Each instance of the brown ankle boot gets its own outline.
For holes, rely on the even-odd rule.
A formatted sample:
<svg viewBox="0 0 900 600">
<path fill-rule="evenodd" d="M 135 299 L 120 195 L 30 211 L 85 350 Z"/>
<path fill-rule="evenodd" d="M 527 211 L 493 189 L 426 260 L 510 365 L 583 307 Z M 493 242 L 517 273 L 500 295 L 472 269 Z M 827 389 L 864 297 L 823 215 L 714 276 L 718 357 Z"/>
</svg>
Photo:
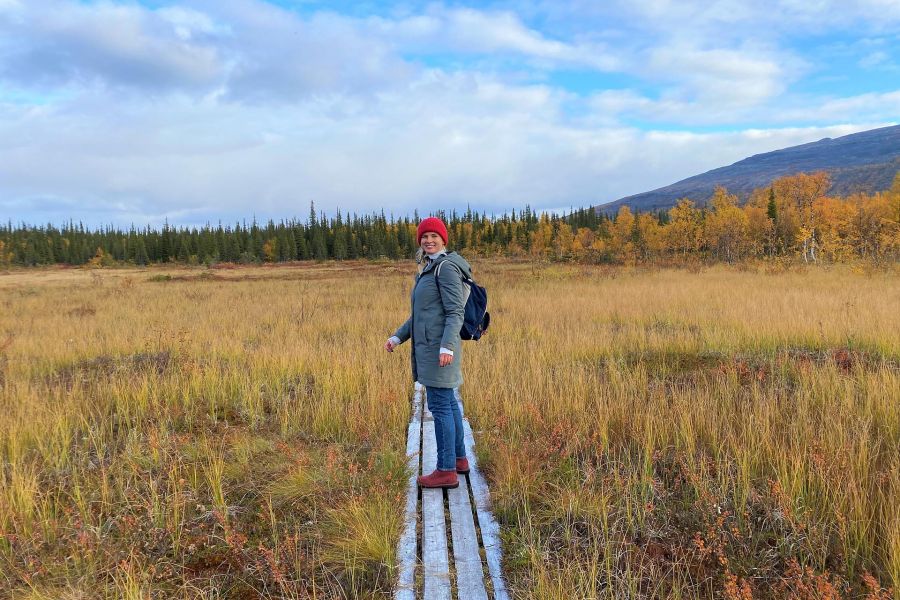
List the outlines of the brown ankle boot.
<svg viewBox="0 0 900 600">
<path fill-rule="evenodd" d="M 466 457 L 456 458 L 456 472 L 459 474 L 467 474 L 470 472 L 470 468 L 469 463 Z"/>
<path fill-rule="evenodd" d="M 417 482 L 420 487 L 425 488 L 438 488 L 453 489 L 458 487 L 459 483 L 456 471 L 446 471 L 436 470 L 426 476 L 421 476 L 417 477 Z"/>
</svg>

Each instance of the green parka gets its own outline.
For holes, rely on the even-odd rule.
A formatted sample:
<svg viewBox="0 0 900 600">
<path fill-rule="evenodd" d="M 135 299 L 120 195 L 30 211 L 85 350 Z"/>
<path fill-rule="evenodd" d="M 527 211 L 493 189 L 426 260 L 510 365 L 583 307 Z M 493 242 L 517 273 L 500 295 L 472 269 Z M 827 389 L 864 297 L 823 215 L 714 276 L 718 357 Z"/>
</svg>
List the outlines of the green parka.
<svg viewBox="0 0 900 600">
<path fill-rule="evenodd" d="M 463 382 L 462 371 L 462 346 L 459 332 L 463 322 L 465 304 L 468 297 L 469 287 L 463 283 L 462 276 L 471 277 L 471 268 L 468 262 L 455 252 L 449 253 L 428 264 L 421 273 L 416 275 L 411 295 L 411 317 L 393 333 L 402 343 L 412 338 L 411 362 L 413 379 L 426 386 L 449 388 L 459 387 Z M 439 366 L 439 353 L 441 346 L 454 352 L 453 362 L 443 368 Z M 440 278 L 440 292 L 435 281 L 435 275 Z"/>
</svg>

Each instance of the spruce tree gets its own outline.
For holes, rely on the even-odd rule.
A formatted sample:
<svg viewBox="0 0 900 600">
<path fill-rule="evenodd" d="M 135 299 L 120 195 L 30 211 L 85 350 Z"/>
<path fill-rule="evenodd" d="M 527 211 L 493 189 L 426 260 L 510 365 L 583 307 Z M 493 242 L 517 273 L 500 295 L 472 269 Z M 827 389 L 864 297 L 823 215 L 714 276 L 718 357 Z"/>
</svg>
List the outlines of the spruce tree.
<svg viewBox="0 0 900 600">
<path fill-rule="evenodd" d="M 340 227 L 335 234 L 333 257 L 336 260 L 345 260 L 348 256 L 348 248 L 346 230 L 344 227 Z"/>
<path fill-rule="evenodd" d="M 313 231 L 312 236 L 312 244 L 311 253 L 313 258 L 317 260 L 324 260 L 328 258 L 327 247 L 324 233 L 320 227 L 316 226 Z"/>
<path fill-rule="evenodd" d="M 297 248 L 296 253 L 298 260 L 308 260 L 310 257 L 305 231 L 301 230 L 299 234 L 295 235 L 296 247 Z"/>
<path fill-rule="evenodd" d="M 143 266 L 149 264 L 149 258 L 146 247 L 143 237 L 138 237 L 135 244 L 134 261 L 138 265 Z"/>
<path fill-rule="evenodd" d="M 774 222 L 777 220 L 777 209 L 776 198 L 774 188 L 770 187 L 767 208 L 767 214 L 769 219 Z"/>
<path fill-rule="evenodd" d="M 187 263 L 190 255 L 189 253 L 188 242 L 183 234 L 178 237 L 177 245 L 176 258 L 178 262 L 183 263 Z"/>
<path fill-rule="evenodd" d="M 283 251 L 284 255 L 283 260 L 289 261 L 293 261 L 297 259 L 297 249 L 296 240 L 294 236 L 292 228 L 284 228 L 282 235 L 282 238 L 279 244 L 279 248 Z"/>
</svg>

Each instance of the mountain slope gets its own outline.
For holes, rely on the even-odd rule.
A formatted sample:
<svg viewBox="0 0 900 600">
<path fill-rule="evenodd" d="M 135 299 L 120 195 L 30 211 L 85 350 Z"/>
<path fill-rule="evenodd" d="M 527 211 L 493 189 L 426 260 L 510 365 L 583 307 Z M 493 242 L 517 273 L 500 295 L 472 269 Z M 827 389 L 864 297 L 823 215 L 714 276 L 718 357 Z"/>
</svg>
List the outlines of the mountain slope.
<svg viewBox="0 0 900 600">
<path fill-rule="evenodd" d="M 717 184 L 745 199 L 753 189 L 766 186 L 775 178 L 800 172 L 828 171 L 832 179 L 831 194 L 844 195 L 855 192 L 872 192 L 888 189 L 900 167 L 900 125 L 866 131 L 837 138 L 831 138 L 752 156 L 725 167 L 715 169 L 655 190 L 634 195 L 596 207 L 598 211 L 613 213 L 624 204 L 637 211 L 648 211 L 670 208 L 680 198 L 687 197 L 702 205 L 711 196 Z"/>
</svg>

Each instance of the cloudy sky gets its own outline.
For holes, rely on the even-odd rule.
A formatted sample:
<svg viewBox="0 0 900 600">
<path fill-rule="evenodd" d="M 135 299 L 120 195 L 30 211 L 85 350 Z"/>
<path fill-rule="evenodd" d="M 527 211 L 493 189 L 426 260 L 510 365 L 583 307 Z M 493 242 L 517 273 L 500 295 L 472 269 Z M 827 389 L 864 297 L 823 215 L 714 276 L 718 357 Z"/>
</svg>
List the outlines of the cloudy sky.
<svg viewBox="0 0 900 600">
<path fill-rule="evenodd" d="M 0 0 L 0 219 L 36 223 L 82 220 L 87 224 L 198 224 L 206 221 L 307 216 L 311 200 L 324 212 L 382 210 L 397 215 L 470 206 L 490 213 L 530 206 L 548 210 L 597 204 L 658 187 L 756 153 L 900 122 L 900 0 L 787 0 L 783 1 L 689 0 L 526 0 L 518 2 L 418 3 L 227 0 L 145 1 Z"/>
</svg>

